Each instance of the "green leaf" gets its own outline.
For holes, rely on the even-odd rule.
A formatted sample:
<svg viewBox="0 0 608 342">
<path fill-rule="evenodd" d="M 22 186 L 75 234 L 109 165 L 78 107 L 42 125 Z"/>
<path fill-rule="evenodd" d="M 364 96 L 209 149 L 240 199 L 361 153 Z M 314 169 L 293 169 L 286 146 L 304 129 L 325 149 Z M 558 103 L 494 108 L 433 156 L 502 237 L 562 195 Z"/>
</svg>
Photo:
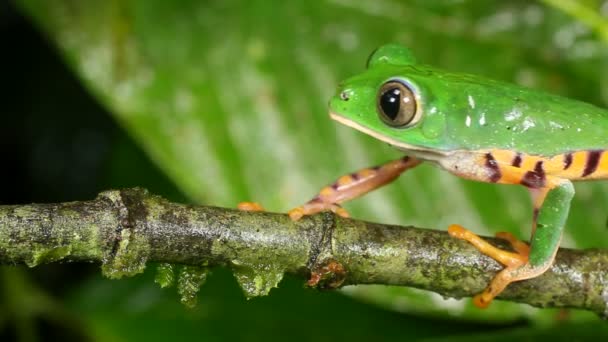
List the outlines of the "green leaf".
<svg viewBox="0 0 608 342">
<path fill-rule="evenodd" d="M 563 12 L 526 1 L 373 1 L 336 0 L 315 2 L 251 1 L 179 1 L 141 0 L 96 2 L 23 0 L 17 2 L 55 43 L 75 72 L 144 150 L 193 202 L 232 207 L 244 200 L 260 201 L 270 210 L 284 211 L 309 199 L 322 185 L 349 171 L 379 163 L 400 155 L 387 146 L 328 120 L 325 104 L 340 80 L 362 70 L 369 52 L 385 42 L 394 41 L 410 46 L 418 60 L 450 70 L 475 73 L 606 105 L 607 50 L 590 27 Z M 485 236 L 499 230 L 509 230 L 526 239 L 530 231 L 531 207 L 524 188 L 467 182 L 425 165 L 403 176 L 399 181 L 347 206 L 355 218 L 444 229 L 451 223 L 459 223 Z M 486 312 L 471 308 L 470 300 L 446 300 L 435 294 L 408 289 L 361 287 L 346 291 L 390 308 L 403 311 L 486 320 L 513 320 L 523 316 L 552 319 L 554 312 L 537 315 L 538 311 L 526 306 L 497 302 Z M 608 192 L 605 184 L 579 184 L 563 241 L 566 246 L 583 248 L 608 247 L 605 204 Z M 593 30 L 607 25 L 595 22 Z"/>
</svg>

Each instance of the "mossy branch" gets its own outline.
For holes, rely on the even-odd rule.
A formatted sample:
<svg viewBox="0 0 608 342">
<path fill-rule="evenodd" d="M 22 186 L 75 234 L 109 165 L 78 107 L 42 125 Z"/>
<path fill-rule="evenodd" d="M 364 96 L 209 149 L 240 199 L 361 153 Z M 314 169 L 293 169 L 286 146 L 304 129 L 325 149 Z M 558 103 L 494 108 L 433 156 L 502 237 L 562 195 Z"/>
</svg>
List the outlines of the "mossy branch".
<svg viewBox="0 0 608 342">
<path fill-rule="evenodd" d="M 137 188 L 102 192 L 95 200 L 69 203 L 0 206 L 0 263 L 36 265 L 60 260 L 73 261 L 100 262 L 105 275 L 115 278 L 141 273 L 148 261 L 206 267 L 221 265 L 231 268 L 248 295 L 263 295 L 279 283 L 285 271 L 308 278 L 311 286 L 334 288 L 352 284 L 382 284 L 407 286 L 430 290 L 449 297 L 467 297 L 481 291 L 501 266 L 465 242 L 449 237 L 445 231 L 386 225 L 342 218 L 326 213 L 292 222 L 287 215 L 261 212 L 247 212 L 223 208 L 176 204 Z M 608 250 L 577 250 L 561 249 L 551 270 L 539 278 L 510 285 L 500 298 L 543 307 L 569 307 L 585 309 L 606 317 L 608 296 Z M 497 239 L 489 239 L 504 247 Z"/>
</svg>

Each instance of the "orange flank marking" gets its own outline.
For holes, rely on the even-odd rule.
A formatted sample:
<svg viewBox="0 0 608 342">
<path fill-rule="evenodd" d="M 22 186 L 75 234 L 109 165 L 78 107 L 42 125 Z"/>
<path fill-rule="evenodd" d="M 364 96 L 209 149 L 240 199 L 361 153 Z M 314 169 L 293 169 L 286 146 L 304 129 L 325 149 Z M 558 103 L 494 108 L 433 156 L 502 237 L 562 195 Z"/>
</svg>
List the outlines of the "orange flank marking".
<svg viewBox="0 0 608 342">
<path fill-rule="evenodd" d="M 552 157 L 548 159 L 544 159 L 543 166 L 544 169 L 546 174 L 553 175 L 558 172 L 562 172 L 564 169 L 564 161 L 565 155 L 561 154 L 562 155 L 557 155 Z"/>
<path fill-rule="evenodd" d="M 571 153 L 572 157 L 572 161 L 570 167 L 560 172 L 558 176 L 570 179 L 574 179 L 579 178 L 584 170 L 586 164 L 587 156 L 587 151 L 581 151 L 577 152 Z"/>
<path fill-rule="evenodd" d="M 596 172 L 598 174 L 608 174 L 608 154 L 604 151 L 601 155 L 598 166 Z"/>
<path fill-rule="evenodd" d="M 510 184 L 519 184 L 522 180 L 521 176 L 528 172 L 535 172 L 539 176 L 554 176 L 560 178 L 572 180 L 601 179 L 608 179 L 608 154 L 603 150 L 588 150 L 576 151 L 547 157 L 514 152 L 510 150 L 498 150 L 480 151 L 479 164 L 488 167 L 488 154 L 494 160 L 492 166 L 497 170 L 491 170 L 501 177 L 491 180 L 494 182 Z M 519 169 L 525 173 L 515 172 L 513 168 Z"/>
<path fill-rule="evenodd" d="M 543 161 L 547 160 L 538 156 L 526 155 L 522 155 L 522 162 L 520 168 L 521 168 L 525 170 L 530 171 L 534 170 L 536 166 L 539 161 Z"/>
<path fill-rule="evenodd" d="M 515 151 L 507 150 L 492 150 L 488 152 L 490 152 L 496 161 L 500 164 L 506 164 L 511 165 L 513 159 L 514 161 L 515 158 L 517 153 Z"/>
<path fill-rule="evenodd" d="M 574 180 L 591 179 L 597 179 L 608 178 L 608 158 L 604 150 L 592 150 L 588 151 L 579 151 L 571 153 L 571 162 L 569 167 L 556 172 L 554 175 L 558 177 Z M 565 159 L 567 155 L 564 155 L 564 161 Z"/>
<path fill-rule="evenodd" d="M 511 184 L 519 184 L 519 183 L 521 179 L 520 175 L 518 173 L 508 172 L 504 172 L 504 170 L 500 170 L 502 171 L 501 176 L 500 183 Z"/>
</svg>

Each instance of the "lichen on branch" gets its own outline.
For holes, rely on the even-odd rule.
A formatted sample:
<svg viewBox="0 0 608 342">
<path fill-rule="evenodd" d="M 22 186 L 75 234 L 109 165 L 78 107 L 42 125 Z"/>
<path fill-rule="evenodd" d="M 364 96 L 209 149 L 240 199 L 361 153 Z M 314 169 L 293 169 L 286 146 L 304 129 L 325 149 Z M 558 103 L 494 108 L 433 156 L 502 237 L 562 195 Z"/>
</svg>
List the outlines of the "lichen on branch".
<svg viewBox="0 0 608 342">
<path fill-rule="evenodd" d="M 265 295 L 280 282 L 286 272 L 307 278 L 309 287 L 334 288 L 356 284 L 379 284 L 409 286 L 433 291 L 447 297 L 467 297 L 481 291 L 501 266 L 465 242 L 449 237 L 445 231 L 387 225 L 337 217 L 330 213 L 319 214 L 294 222 L 285 214 L 241 211 L 234 209 L 173 203 L 139 188 L 101 192 L 95 200 L 78 202 L 0 206 L 0 263 L 34 266 L 55 261 L 99 262 L 104 275 L 114 279 L 142 273 L 148 262 L 162 263 L 157 282 L 163 286 L 170 286 L 174 280 L 171 264 L 188 266 L 178 277 L 178 288 L 187 306 L 195 301 L 197 287 L 205 281 L 207 269 L 221 265 L 230 268 L 247 296 Z M 571 307 L 589 310 L 603 316 L 608 316 L 608 250 L 559 250 L 554 266 L 541 277 L 511 284 L 499 298 L 544 307 Z M 496 239 L 488 240 L 507 249 L 507 244 Z"/>
</svg>

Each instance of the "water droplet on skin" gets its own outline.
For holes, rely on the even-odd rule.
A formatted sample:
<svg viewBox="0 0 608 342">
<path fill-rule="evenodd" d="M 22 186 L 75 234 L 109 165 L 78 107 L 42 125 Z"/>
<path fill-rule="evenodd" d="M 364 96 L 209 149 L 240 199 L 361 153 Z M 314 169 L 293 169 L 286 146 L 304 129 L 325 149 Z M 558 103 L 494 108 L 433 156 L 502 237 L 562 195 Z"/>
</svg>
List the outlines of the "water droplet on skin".
<svg viewBox="0 0 608 342">
<path fill-rule="evenodd" d="M 469 106 L 472 108 L 470 109 L 475 109 L 475 102 L 474 98 L 470 95 L 468 95 L 468 100 Z"/>
<path fill-rule="evenodd" d="M 486 120 L 485 113 L 481 113 L 481 115 L 479 119 L 479 124 L 480 126 L 484 126 L 486 124 Z"/>
<path fill-rule="evenodd" d="M 536 126 L 536 125 L 533 119 L 529 117 L 526 117 L 522 123 L 522 131 L 524 131 L 528 130 L 528 129 Z"/>
<path fill-rule="evenodd" d="M 505 120 L 508 121 L 513 121 L 520 118 L 522 116 L 522 112 L 519 109 L 515 108 L 513 110 L 505 115 Z"/>
</svg>

